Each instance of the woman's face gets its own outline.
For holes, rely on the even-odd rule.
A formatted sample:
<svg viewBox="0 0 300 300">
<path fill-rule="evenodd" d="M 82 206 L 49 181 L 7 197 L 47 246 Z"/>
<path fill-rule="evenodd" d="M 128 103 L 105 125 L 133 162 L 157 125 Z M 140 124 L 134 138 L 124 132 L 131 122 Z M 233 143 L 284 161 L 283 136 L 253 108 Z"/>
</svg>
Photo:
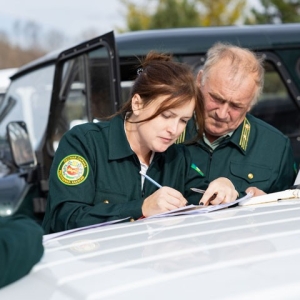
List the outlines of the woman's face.
<svg viewBox="0 0 300 300">
<path fill-rule="evenodd" d="M 139 145 L 145 151 L 163 152 L 176 141 L 185 128 L 189 119 L 193 116 L 193 112 L 195 107 L 195 99 L 190 99 L 192 100 L 179 107 L 170 109 L 163 112 L 153 119 L 143 122 L 135 124 L 136 128 L 135 133 L 130 140 L 130 144 L 134 143 L 135 146 Z M 141 101 L 139 106 L 136 110 L 134 107 L 136 107 L 133 102 L 133 122 L 143 120 L 151 116 L 155 113 L 167 96 L 160 96 L 149 104 L 148 106 L 144 107 L 141 98 L 138 99 Z M 134 95 L 138 97 L 140 95 Z"/>
</svg>

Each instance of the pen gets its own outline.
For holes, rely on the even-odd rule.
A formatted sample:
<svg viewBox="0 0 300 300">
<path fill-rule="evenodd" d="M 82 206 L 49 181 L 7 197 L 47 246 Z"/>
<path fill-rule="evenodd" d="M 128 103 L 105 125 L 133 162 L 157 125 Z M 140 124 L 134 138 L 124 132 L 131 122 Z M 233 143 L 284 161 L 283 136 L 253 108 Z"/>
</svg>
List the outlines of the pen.
<svg viewBox="0 0 300 300">
<path fill-rule="evenodd" d="M 199 193 L 205 193 L 205 190 L 196 188 L 189 188 L 193 191 Z"/>
<path fill-rule="evenodd" d="M 140 171 L 140 174 L 143 176 L 159 188 L 163 187 L 162 186 L 150 177 L 149 176 L 145 174 Z"/>
<path fill-rule="evenodd" d="M 139 173 L 155 185 L 159 188 L 163 187 L 162 186 L 150 177 L 142 172 L 141 170 Z M 188 205 L 188 202 L 186 202 L 186 205 Z"/>
</svg>

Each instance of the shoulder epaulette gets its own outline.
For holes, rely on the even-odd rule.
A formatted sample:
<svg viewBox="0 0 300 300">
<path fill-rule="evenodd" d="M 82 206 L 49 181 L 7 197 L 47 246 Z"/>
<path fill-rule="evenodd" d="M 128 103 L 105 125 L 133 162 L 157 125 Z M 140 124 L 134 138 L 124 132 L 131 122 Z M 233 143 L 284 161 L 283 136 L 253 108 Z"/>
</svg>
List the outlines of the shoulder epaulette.
<svg viewBox="0 0 300 300">
<path fill-rule="evenodd" d="M 250 133 L 251 125 L 247 118 L 245 118 L 244 121 L 242 131 L 240 138 L 240 140 L 239 144 L 241 148 L 245 151 L 246 151 L 248 143 Z"/>
<path fill-rule="evenodd" d="M 184 129 L 184 130 L 181 134 L 177 139 L 175 142 L 177 144 L 183 143 L 185 140 L 186 133 L 186 129 Z"/>
</svg>

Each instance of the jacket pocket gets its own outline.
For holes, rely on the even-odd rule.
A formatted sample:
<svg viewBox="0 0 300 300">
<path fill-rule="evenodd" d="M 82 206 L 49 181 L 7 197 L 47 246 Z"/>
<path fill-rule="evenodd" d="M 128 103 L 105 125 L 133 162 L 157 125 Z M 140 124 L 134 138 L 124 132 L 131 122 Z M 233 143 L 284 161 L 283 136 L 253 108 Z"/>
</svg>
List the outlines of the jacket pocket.
<svg viewBox="0 0 300 300">
<path fill-rule="evenodd" d="M 233 176 L 244 180 L 250 184 L 254 184 L 254 183 L 266 181 L 270 180 L 270 179 L 272 175 L 272 169 L 269 167 L 252 163 L 241 163 L 231 162 L 230 165 L 230 171 Z"/>
<path fill-rule="evenodd" d="M 98 190 L 96 192 L 96 203 L 115 204 L 128 202 L 128 196 L 124 194 L 117 191 Z"/>
</svg>

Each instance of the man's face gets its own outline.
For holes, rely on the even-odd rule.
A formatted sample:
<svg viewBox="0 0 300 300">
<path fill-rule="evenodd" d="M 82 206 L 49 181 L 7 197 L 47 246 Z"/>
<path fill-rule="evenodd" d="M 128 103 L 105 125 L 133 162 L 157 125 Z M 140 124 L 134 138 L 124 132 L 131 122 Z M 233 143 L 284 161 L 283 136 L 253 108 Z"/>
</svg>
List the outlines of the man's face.
<svg viewBox="0 0 300 300">
<path fill-rule="evenodd" d="M 226 61 L 222 61 L 213 67 L 210 71 L 204 82 L 200 87 L 204 96 L 205 112 L 205 132 L 206 136 L 211 142 L 217 139 L 217 138 L 235 130 L 243 121 L 247 112 L 250 110 L 254 95 L 257 88 L 252 74 L 246 76 L 238 72 L 233 76 L 230 64 Z"/>
</svg>

